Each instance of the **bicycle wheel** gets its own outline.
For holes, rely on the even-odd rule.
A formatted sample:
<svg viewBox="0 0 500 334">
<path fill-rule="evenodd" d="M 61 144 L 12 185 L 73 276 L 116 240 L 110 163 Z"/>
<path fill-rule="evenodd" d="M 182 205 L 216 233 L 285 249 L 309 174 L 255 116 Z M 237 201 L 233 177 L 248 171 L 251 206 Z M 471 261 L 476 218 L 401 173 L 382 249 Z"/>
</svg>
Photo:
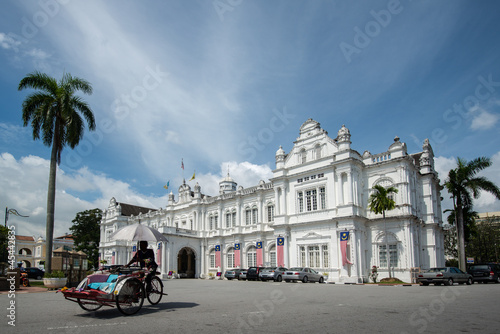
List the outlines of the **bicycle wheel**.
<svg viewBox="0 0 500 334">
<path fill-rule="evenodd" d="M 78 299 L 78 303 L 81 308 L 87 311 L 96 311 L 102 307 L 103 305 L 100 303 L 96 301 L 92 300 L 86 300 Z"/>
<path fill-rule="evenodd" d="M 151 281 L 151 290 L 147 292 L 147 298 L 150 304 L 154 305 L 159 303 L 162 298 L 163 292 L 163 284 L 161 280 L 156 276 L 154 276 Z"/>
<path fill-rule="evenodd" d="M 132 315 L 138 312 L 141 308 L 143 304 L 144 300 L 144 289 L 142 284 L 138 279 L 132 278 L 125 281 L 122 287 L 116 296 L 116 301 L 117 307 L 122 314 L 127 315 Z"/>
</svg>

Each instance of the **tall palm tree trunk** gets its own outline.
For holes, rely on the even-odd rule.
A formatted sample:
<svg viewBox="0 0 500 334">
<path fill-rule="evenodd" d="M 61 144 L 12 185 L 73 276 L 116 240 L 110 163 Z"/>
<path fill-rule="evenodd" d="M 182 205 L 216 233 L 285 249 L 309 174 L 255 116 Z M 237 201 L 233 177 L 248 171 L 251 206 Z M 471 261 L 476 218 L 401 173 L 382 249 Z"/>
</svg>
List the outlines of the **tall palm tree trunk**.
<svg viewBox="0 0 500 334">
<path fill-rule="evenodd" d="M 463 209 L 461 201 L 460 196 L 457 196 L 456 214 L 457 222 L 458 245 L 459 247 L 459 267 L 462 271 L 466 271 L 465 251 L 464 228 L 463 213 Z"/>
<path fill-rule="evenodd" d="M 47 273 L 51 273 L 52 269 L 52 258 L 53 240 L 54 220 L 55 206 L 56 184 L 57 158 L 57 148 L 55 143 L 53 143 L 51 156 L 48 187 L 47 200 L 46 232 L 46 256 L 45 269 Z"/>
<path fill-rule="evenodd" d="M 392 278 L 390 263 L 390 255 L 388 241 L 388 237 L 386 225 L 385 210 L 383 211 L 384 229 L 385 239 L 386 253 L 386 257 L 389 274 L 389 278 Z"/>
</svg>

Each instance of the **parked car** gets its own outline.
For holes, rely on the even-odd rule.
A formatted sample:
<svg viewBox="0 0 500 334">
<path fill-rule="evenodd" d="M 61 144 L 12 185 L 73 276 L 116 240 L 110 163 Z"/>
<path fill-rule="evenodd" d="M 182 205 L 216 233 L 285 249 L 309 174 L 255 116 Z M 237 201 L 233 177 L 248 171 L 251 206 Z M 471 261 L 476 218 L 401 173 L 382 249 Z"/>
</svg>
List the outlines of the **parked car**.
<svg viewBox="0 0 500 334">
<path fill-rule="evenodd" d="M 434 268 L 430 268 L 429 270 L 418 275 L 417 279 L 417 283 L 427 286 L 430 284 L 439 285 L 443 284 L 448 285 L 453 285 L 453 283 L 457 283 L 461 284 L 465 283 L 468 285 L 472 284 L 473 280 L 472 275 L 466 273 L 455 267 L 438 267 Z"/>
<path fill-rule="evenodd" d="M 247 276 L 247 270 L 245 269 L 243 269 L 240 273 L 238 277 L 238 280 L 246 280 Z"/>
<path fill-rule="evenodd" d="M 479 282 L 486 283 L 491 282 L 500 283 L 500 264 L 476 264 L 478 265 L 473 265 L 469 267 L 468 272 L 473 278 L 473 282 Z"/>
<path fill-rule="evenodd" d="M 281 282 L 283 273 L 287 270 L 287 268 L 281 267 L 266 267 L 259 272 L 259 278 L 263 281 L 271 280 Z"/>
<path fill-rule="evenodd" d="M 224 277 L 229 280 L 236 279 L 240 278 L 239 277 L 239 275 L 243 269 L 230 269 L 225 271 Z"/>
<path fill-rule="evenodd" d="M 323 275 L 311 268 L 303 267 L 294 267 L 284 272 L 281 278 L 287 282 L 291 282 L 302 281 L 303 283 L 312 282 L 316 282 L 323 283 L 324 279 Z"/>
<path fill-rule="evenodd" d="M 35 267 L 30 267 L 26 268 L 22 268 L 22 270 L 28 274 L 28 278 L 40 280 L 42 279 L 45 273 L 45 271 Z"/>
<path fill-rule="evenodd" d="M 259 274 L 262 269 L 264 269 L 264 267 L 249 267 L 247 270 L 246 279 L 249 280 L 258 280 L 259 278 Z"/>
</svg>

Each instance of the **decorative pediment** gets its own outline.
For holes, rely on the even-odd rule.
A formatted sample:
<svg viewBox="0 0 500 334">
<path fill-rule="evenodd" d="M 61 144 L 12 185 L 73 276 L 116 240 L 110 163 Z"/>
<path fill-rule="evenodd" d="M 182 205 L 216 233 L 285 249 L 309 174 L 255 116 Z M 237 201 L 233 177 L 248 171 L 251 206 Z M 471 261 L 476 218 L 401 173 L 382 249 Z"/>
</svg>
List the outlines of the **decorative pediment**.
<svg viewBox="0 0 500 334">
<path fill-rule="evenodd" d="M 299 240 L 305 240 L 322 239 L 329 239 L 332 237 L 328 235 L 327 236 L 321 235 L 315 232 L 309 232 L 309 233 L 302 237 L 296 239 Z"/>
</svg>

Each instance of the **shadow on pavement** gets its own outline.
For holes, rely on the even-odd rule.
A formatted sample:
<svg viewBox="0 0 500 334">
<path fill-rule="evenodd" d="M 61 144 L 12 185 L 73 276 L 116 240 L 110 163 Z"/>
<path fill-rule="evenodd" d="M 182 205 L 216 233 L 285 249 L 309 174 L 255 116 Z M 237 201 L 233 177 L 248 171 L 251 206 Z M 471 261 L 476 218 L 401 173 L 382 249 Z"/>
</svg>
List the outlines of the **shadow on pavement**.
<svg viewBox="0 0 500 334">
<path fill-rule="evenodd" d="M 182 302 L 168 302 L 160 303 L 156 305 L 150 305 L 146 300 L 142 307 L 136 314 L 129 316 L 123 314 L 115 307 L 111 308 L 111 307 L 104 306 L 100 309 L 96 311 L 90 312 L 86 311 L 82 309 L 80 314 L 74 314 L 77 316 L 84 318 L 110 319 L 117 318 L 124 318 L 124 319 L 137 316 L 153 314 L 157 312 L 174 312 L 178 309 L 187 308 L 191 308 L 195 307 L 199 305 L 198 303 Z"/>
</svg>

